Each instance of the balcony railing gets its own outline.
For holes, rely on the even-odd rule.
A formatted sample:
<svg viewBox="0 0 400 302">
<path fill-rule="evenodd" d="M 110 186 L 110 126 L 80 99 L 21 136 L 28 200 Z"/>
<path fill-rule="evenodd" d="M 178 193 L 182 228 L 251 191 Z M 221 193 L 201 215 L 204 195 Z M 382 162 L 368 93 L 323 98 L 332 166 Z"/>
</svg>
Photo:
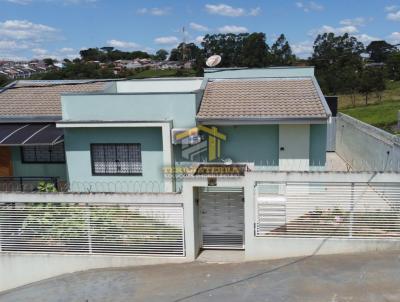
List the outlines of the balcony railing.
<svg viewBox="0 0 400 302">
<path fill-rule="evenodd" d="M 53 184 L 58 191 L 60 184 L 58 177 L 0 177 L 0 192 L 32 192 L 39 191 L 39 184 L 43 182 L 47 184 Z"/>
</svg>

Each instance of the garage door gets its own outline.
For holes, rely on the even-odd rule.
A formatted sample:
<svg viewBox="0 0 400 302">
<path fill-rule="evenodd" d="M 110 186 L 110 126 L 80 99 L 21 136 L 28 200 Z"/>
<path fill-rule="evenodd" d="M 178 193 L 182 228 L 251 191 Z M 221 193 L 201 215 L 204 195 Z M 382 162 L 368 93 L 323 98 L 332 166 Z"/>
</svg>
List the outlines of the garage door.
<svg viewBox="0 0 400 302">
<path fill-rule="evenodd" d="M 205 188 L 199 191 L 200 221 L 202 237 L 202 247 L 205 249 L 243 249 L 244 245 L 244 196 L 242 188 L 217 188 L 213 189 Z"/>
</svg>

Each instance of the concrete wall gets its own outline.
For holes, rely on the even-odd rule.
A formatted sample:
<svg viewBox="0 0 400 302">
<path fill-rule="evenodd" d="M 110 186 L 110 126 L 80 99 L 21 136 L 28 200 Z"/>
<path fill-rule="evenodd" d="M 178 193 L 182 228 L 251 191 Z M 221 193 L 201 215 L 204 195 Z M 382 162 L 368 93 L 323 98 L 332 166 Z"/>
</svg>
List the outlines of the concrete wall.
<svg viewBox="0 0 400 302">
<path fill-rule="evenodd" d="M 65 137 L 66 155 L 68 166 L 68 175 L 73 191 L 78 183 L 85 183 L 90 187 L 89 183 L 112 183 L 137 182 L 155 182 L 160 184 L 161 191 L 163 191 L 163 185 L 164 179 L 162 171 L 163 167 L 163 157 L 162 134 L 161 127 L 148 128 L 71 128 L 65 129 Z M 90 147 L 91 143 L 141 143 L 143 176 L 96 176 L 92 174 Z"/>
<path fill-rule="evenodd" d="M 0 291 L 62 274 L 96 268 L 189 261 L 194 260 L 198 253 L 200 240 L 198 230 L 198 208 L 196 202 L 196 187 L 207 187 L 207 178 L 186 178 L 183 184 L 183 192 L 179 194 L 170 193 L 156 194 L 111 194 L 99 193 L 95 194 L 85 193 L 0 193 L 0 203 L 11 202 L 51 202 L 106 203 L 114 202 L 121 203 L 182 203 L 184 208 L 185 244 L 186 257 L 166 257 L 130 257 L 90 255 L 35 254 L 0 253 Z M 218 178 L 217 187 L 244 187 L 245 201 L 245 260 L 254 260 L 308 256 L 314 254 L 328 254 L 358 252 L 395 249 L 400 249 L 400 240 L 393 239 L 383 240 L 358 240 L 316 238 L 318 239 L 282 238 L 266 238 L 256 237 L 254 233 L 255 211 L 255 199 L 254 188 L 258 182 L 349 182 L 400 183 L 400 173 L 379 173 L 367 172 L 355 173 L 333 172 L 248 172 L 245 177 L 231 178 Z"/>
<path fill-rule="evenodd" d="M 71 121 L 173 121 L 173 128 L 190 128 L 196 125 L 195 117 L 197 112 L 196 97 L 196 93 L 156 93 L 152 94 L 139 93 L 135 94 L 110 94 L 62 95 L 62 108 L 63 120 Z"/>
<path fill-rule="evenodd" d="M 336 123 L 336 152 L 351 165 L 354 170 L 359 171 L 400 171 L 400 137 L 396 136 L 343 114 L 339 114 Z"/>
<path fill-rule="evenodd" d="M 191 78 L 189 79 L 183 78 L 178 79 L 152 79 L 136 80 L 122 81 L 116 82 L 117 90 L 118 93 L 127 93 L 164 92 L 188 92 L 198 90 L 202 86 L 203 79 L 199 78 L 195 79 Z"/>
<path fill-rule="evenodd" d="M 13 176 L 36 177 L 58 177 L 62 180 L 67 180 L 67 176 L 66 165 L 65 163 L 51 163 L 47 164 L 43 163 L 23 163 L 21 156 L 21 151 L 20 147 L 11 147 L 12 157 Z"/>
</svg>

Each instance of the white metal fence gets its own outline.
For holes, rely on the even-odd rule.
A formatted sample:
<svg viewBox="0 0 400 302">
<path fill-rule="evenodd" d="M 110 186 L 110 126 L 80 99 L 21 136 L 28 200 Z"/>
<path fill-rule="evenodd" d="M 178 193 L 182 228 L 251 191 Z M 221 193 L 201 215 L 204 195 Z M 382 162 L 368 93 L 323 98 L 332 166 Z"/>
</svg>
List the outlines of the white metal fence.
<svg viewBox="0 0 400 302">
<path fill-rule="evenodd" d="M 183 206 L 179 204 L 97 204 L 63 203 L 2 203 L 0 207 L 0 252 L 19 252 L 107 254 L 185 256 Z"/>
<path fill-rule="evenodd" d="M 400 184 L 364 183 L 294 183 L 259 183 L 256 188 L 256 219 L 255 230 L 256 236 L 281 237 L 316 237 L 353 238 L 400 239 Z"/>
</svg>

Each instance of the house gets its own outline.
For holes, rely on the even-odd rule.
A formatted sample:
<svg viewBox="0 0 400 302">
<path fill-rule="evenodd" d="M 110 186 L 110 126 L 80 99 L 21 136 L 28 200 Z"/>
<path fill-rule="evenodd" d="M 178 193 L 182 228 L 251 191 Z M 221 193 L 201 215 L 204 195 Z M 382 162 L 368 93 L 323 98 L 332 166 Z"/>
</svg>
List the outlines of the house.
<svg viewBox="0 0 400 302">
<path fill-rule="evenodd" d="M 286 67 L 281 68 L 247 69 L 208 69 L 203 78 L 177 78 L 122 81 L 57 81 L 43 82 L 21 81 L 15 83 L 0 93 L 0 176 L 15 177 L 51 177 L 71 183 L 70 190 L 98 191 L 117 190 L 111 184 L 126 184 L 126 190 L 139 183 L 154 183 L 163 191 L 169 192 L 180 190 L 180 178 L 189 175 L 209 175 L 237 176 L 247 169 L 268 171 L 319 170 L 326 169 L 327 126 L 330 120 L 331 112 L 315 78 L 313 67 Z"/>
</svg>

